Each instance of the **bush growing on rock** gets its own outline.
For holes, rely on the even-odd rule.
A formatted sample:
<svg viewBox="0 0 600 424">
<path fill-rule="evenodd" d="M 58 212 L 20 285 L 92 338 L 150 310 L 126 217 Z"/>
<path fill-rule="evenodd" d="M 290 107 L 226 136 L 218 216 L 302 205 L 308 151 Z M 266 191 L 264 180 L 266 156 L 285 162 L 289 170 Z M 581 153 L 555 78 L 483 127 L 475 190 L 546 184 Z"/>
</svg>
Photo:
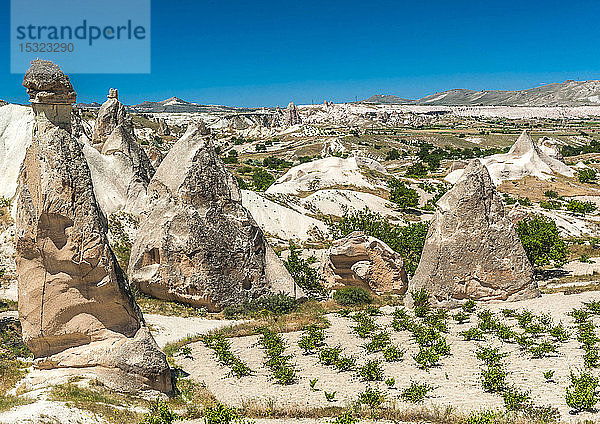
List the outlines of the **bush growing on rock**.
<svg viewBox="0 0 600 424">
<path fill-rule="evenodd" d="M 579 412 L 592 409 L 598 403 L 598 398 L 596 394 L 596 390 L 598 386 L 598 378 L 595 377 L 588 372 L 584 372 L 577 374 L 571 372 L 570 377 L 571 381 L 570 385 L 566 388 L 565 400 L 567 405 L 572 408 L 575 412 Z"/>
<path fill-rule="evenodd" d="M 533 215 L 535 216 L 525 218 L 517 223 L 517 233 L 522 243 L 528 258 L 532 265 L 537 266 L 544 266 L 552 263 L 556 266 L 560 266 L 566 261 L 567 255 L 567 248 L 564 242 L 559 236 L 558 229 L 554 221 L 542 215 Z"/>
<path fill-rule="evenodd" d="M 322 280 L 317 270 L 310 265 L 317 261 L 314 255 L 307 259 L 302 258 L 300 255 L 301 252 L 295 244 L 291 243 L 289 245 L 289 255 L 287 259 L 283 261 L 286 268 L 298 286 L 304 291 L 307 296 L 318 298 L 325 295 L 325 291 Z"/>
</svg>

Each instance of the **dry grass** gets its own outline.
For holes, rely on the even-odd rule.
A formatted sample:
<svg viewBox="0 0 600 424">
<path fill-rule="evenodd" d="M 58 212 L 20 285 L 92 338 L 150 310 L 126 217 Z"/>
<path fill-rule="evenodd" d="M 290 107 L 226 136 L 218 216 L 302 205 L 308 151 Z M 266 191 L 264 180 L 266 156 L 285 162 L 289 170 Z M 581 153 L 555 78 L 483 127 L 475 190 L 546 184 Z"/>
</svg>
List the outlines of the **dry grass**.
<svg viewBox="0 0 600 424">
<path fill-rule="evenodd" d="M 206 310 L 201 308 L 197 308 L 177 302 L 163 300 L 140 295 L 136 295 L 136 302 L 144 314 L 158 314 L 168 316 L 176 316 L 185 318 L 189 317 L 218 318 L 218 316 L 208 315 Z"/>
<path fill-rule="evenodd" d="M 535 203 L 549 199 L 543 194 L 547 191 L 552 190 L 565 197 L 590 195 L 591 196 L 600 196 L 600 187 L 587 184 L 582 184 L 577 182 L 576 178 L 569 178 L 561 176 L 557 176 L 554 181 L 548 180 L 540 180 L 532 176 L 528 176 L 520 180 L 504 181 L 498 187 L 498 191 L 509 194 L 513 197 L 518 198 L 528 198 Z"/>
</svg>

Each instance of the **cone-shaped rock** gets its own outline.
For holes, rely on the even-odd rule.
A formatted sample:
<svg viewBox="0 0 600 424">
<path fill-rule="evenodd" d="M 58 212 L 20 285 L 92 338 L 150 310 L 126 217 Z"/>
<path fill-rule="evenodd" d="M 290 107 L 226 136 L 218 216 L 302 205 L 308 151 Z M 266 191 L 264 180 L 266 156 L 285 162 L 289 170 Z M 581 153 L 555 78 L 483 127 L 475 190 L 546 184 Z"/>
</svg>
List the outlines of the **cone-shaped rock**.
<svg viewBox="0 0 600 424">
<path fill-rule="evenodd" d="M 129 269 L 131 282 L 143 292 L 161 299 L 173 300 L 197 306 L 203 306 L 212 311 L 273 292 L 283 291 L 289 294 L 300 294 L 286 269 L 267 243 L 262 232 L 250 214 L 241 204 L 241 194 L 235 179 L 219 158 L 210 141 L 206 140 L 197 126 L 190 125 L 188 131 L 171 149 L 157 170 L 148 187 L 148 193 L 151 200 L 148 217 L 142 221 L 132 248 Z"/>
<path fill-rule="evenodd" d="M 415 274 L 409 283 L 409 290 L 424 288 L 431 294 L 434 303 L 443 306 L 454 306 L 468 299 L 479 300 L 515 300 L 536 297 L 540 294 L 533 277 L 533 271 L 522 245 L 511 222 L 505 214 L 501 198 L 494 186 L 487 170 L 479 160 L 472 160 L 466 167 L 462 178 L 437 202 L 435 214 L 431 222 L 420 262 Z"/>
<path fill-rule="evenodd" d="M 128 288 L 125 276 L 118 265 L 107 238 L 107 224 L 95 198 L 89 169 L 79 143 L 63 126 L 54 126 L 46 120 L 47 104 L 33 103 L 35 118 L 32 144 L 28 149 L 20 171 L 16 220 L 16 260 L 19 296 L 19 314 L 25 342 L 36 358 L 36 365 L 41 368 L 88 368 L 97 372 L 101 380 L 110 386 L 122 390 L 155 389 L 167 392 L 171 390 L 170 371 L 164 355 L 154 341 Z M 34 61 L 25 78 L 24 85 L 29 88 L 33 81 L 38 81 L 37 71 L 47 69 L 47 64 Z M 38 84 L 35 89 L 44 92 L 63 91 L 52 83 L 45 86 Z M 60 117 L 70 116 L 71 104 L 65 103 L 59 106 Z M 68 82 L 68 77 L 62 75 L 56 80 Z"/>
<path fill-rule="evenodd" d="M 92 139 L 92 144 L 100 144 L 106 141 L 106 140 L 118 125 L 122 125 L 129 133 L 133 134 L 133 126 L 131 118 L 127 112 L 125 107 L 118 99 L 118 91 L 115 89 L 110 89 L 106 100 L 99 109 Z"/>
</svg>

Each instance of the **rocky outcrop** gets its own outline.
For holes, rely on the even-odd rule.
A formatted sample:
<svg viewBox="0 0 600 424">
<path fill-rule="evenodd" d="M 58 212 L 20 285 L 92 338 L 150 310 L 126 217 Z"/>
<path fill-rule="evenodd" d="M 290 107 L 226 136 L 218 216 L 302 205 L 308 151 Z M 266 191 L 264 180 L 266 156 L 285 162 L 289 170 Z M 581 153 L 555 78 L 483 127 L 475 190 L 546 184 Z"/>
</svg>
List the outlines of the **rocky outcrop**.
<svg viewBox="0 0 600 424">
<path fill-rule="evenodd" d="M 366 288 L 378 293 L 389 293 L 404 294 L 407 289 L 408 280 L 402 257 L 379 239 L 366 235 L 362 232 L 353 232 L 344 238 L 335 241 L 327 252 L 323 267 L 323 274 L 328 288 L 337 289 L 347 286 L 357 286 Z"/>
<path fill-rule="evenodd" d="M 133 135 L 133 125 L 130 117 L 126 110 L 125 106 L 118 100 L 118 91 L 111 88 L 107 97 L 107 101 L 99 108 L 92 138 L 92 142 L 94 145 L 103 143 L 117 126 L 121 125 L 129 132 Z"/>
<path fill-rule="evenodd" d="M 32 144 L 28 149 L 20 171 L 16 213 L 16 263 L 19 297 L 19 316 L 23 330 L 23 339 L 34 355 L 37 368 L 83 368 L 95 370 L 106 385 L 121 390 L 153 389 L 167 392 L 171 390 L 170 371 L 164 355 L 154 341 L 130 292 L 125 275 L 118 265 L 107 238 L 107 224 L 94 195 L 91 176 L 80 144 L 70 133 L 71 104 L 66 103 L 52 104 L 38 103 L 73 89 L 68 79 L 54 64 L 38 60 L 33 61 L 23 83 L 29 92 L 35 87 L 33 110 L 35 115 Z M 48 69 L 52 70 L 51 77 L 42 76 Z M 75 95 L 57 98 L 75 100 Z"/>
<path fill-rule="evenodd" d="M 533 271 L 511 221 L 505 214 L 503 203 L 491 180 L 489 173 L 479 160 L 472 160 L 465 169 L 463 177 L 437 202 L 436 211 L 430 225 L 419 265 L 409 284 L 409 290 L 424 288 L 431 292 L 434 303 L 444 306 L 454 306 L 468 299 L 479 300 L 518 300 L 539 296 L 538 286 L 533 279 Z"/>
<path fill-rule="evenodd" d="M 91 172 L 94 185 L 94 189 L 97 200 L 102 210 L 106 216 L 122 211 L 136 215 L 147 208 L 147 199 L 146 190 L 149 182 L 155 171 L 146 153 L 138 142 L 130 125 L 131 119 L 124 107 L 118 100 L 117 90 L 111 89 L 107 100 L 100 109 L 118 111 L 119 121 L 111 122 L 110 126 L 116 124 L 109 134 L 104 138 L 102 144 L 98 144 L 94 147 L 87 144 L 82 147 Z"/>
<path fill-rule="evenodd" d="M 129 269 L 131 281 L 140 291 L 161 299 L 173 300 L 196 306 L 203 306 L 213 311 L 273 292 L 283 291 L 289 294 L 300 294 L 281 262 L 270 250 L 263 234 L 250 214 L 241 204 L 241 194 L 235 178 L 226 168 L 216 153 L 210 141 L 203 137 L 201 128 L 191 125 L 187 132 L 169 151 L 148 186 L 148 193 L 151 199 L 148 217 L 142 221 L 132 248 Z"/>
<path fill-rule="evenodd" d="M 163 136 L 167 136 L 171 134 L 170 129 L 165 119 L 163 118 L 158 118 L 158 134 Z"/>
<path fill-rule="evenodd" d="M 296 106 L 293 102 L 290 102 L 283 115 L 283 124 L 287 127 L 297 125 L 302 123 L 302 120 Z"/>
<path fill-rule="evenodd" d="M 544 153 L 537 144 L 535 144 L 525 129 L 508 152 L 504 154 L 498 154 L 486 157 L 480 160 L 488 170 L 495 185 L 507 180 L 517 180 L 529 176 L 533 176 L 543 180 L 547 180 L 560 175 L 571 177 L 575 175 L 574 171 L 561 161 L 553 158 Z M 448 174 L 445 178 L 448 182 L 455 183 L 462 175 L 463 171 L 459 169 Z"/>
</svg>

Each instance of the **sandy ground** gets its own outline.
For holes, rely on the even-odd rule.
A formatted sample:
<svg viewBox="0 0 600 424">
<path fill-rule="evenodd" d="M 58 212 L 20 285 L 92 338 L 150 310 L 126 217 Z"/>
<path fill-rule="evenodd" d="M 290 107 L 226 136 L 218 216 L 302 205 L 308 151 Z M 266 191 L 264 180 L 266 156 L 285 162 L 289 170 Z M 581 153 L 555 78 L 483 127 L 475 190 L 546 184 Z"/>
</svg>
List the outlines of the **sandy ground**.
<svg viewBox="0 0 600 424">
<path fill-rule="evenodd" d="M 193 379 L 204 382 L 219 400 L 233 406 L 256 402 L 272 403 L 276 406 L 301 408 L 334 405 L 342 406 L 354 400 L 369 385 L 358 379 L 353 372 L 338 373 L 333 368 L 321 365 L 315 355 L 305 356 L 297 345 L 301 333 L 284 334 L 288 347 L 286 354 L 291 355 L 298 371 L 299 383 L 287 386 L 276 385 L 270 378 L 269 371 L 262 365 L 264 358 L 263 352 L 256 344 L 258 338 L 254 336 L 231 339 L 233 352 L 255 371 L 254 375 L 237 379 L 228 375 L 229 370 L 217 364 L 211 351 L 201 343 L 191 344 L 192 358 L 176 357 L 177 362 Z M 387 392 L 388 398 L 401 408 L 408 408 L 412 405 L 401 401 L 399 395 L 401 390 L 409 385 L 411 380 L 426 382 L 435 387 L 425 405 L 454 406 L 460 412 L 490 408 L 503 408 L 501 396 L 484 392 L 481 386 L 480 374 L 481 364 L 474 355 L 478 342 L 464 341 L 458 333 L 473 326 L 477 318 L 461 325 L 451 322 L 448 339 L 453 355 L 443 359 L 440 367 L 426 371 L 418 369 L 412 357 L 419 349 L 406 332 L 395 332 L 390 328 L 391 316 L 385 315 L 376 320 L 391 332 L 393 343 L 406 350 L 405 360 L 395 363 L 383 363 L 385 377 L 395 377 L 397 387 L 389 390 L 383 382 L 369 384 Z M 558 355 L 541 359 L 533 359 L 513 344 L 502 344 L 494 337 L 488 336 L 489 344 L 501 346 L 503 351 L 510 354 L 505 360 L 509 374 L 507 382 L 532 391 L 532 398 L 537 405 L 552 405 L 559 408 L 563 419 L 570 422 L 597 417 L 587 412 L 572 417 L 564 400 L 565 389 L 569 382 L 569 372 L 583 367 L 583 353 L 574 337 L 568 342 L 560 345 Z M 570 328 L 574 321 L 566 315 L 572 309 L 580 306 L 582 302 L 600 298 L 600 293 L 583 293 L 575 295 L 554 294 L 531 300 L 509 303 L 500 302 L 487 304 L 487 308 L 499 312 L 502 308 L 528 309 L 535 313 L 550 313 L 557 324 L 560 320 Z M 329 319 L 332 325 L 326 332 L 328 346 L 342 345 L 345 355 L 356 355 L 359 366 L 369 359 L 380 359 L 382 354 L 367 354 L 361 345 L 365 342 L 351 332 L 352 320 L 332 315 Z M 548 384 L 541 373 L 547 370 L 555 370 L 554 382 Z M 336 401 L 332 403 L 326 401 L 323 391 L 337 392 Z M 317 391 L 310 390 L 309 379 L 318 378 Z M 503 319 L 507 323 L 516 326 L 515 320 Z"/>
<path fill-rule="evenodd" d="M 144 317 L 151 330 L 151 332 L 158 345 L 163 348 L 166 344 L 181 340 L 187 337 L 205 333 L 237 323 L 242 321 L 228 320 L 215 320 L 192 317 L 185 318 L 174 316 L 166 316 L 154 314 L 144 314 Z"/>
<path fill-rule="evenodd" d="M 92 413 L 69 407 L 64 404 L 65 403 L 41 400 L 32 404 L 22 405 L 0 414 L 0 423 L 5 424 L 102 424 L 107 422 Z"/>
</svg>

